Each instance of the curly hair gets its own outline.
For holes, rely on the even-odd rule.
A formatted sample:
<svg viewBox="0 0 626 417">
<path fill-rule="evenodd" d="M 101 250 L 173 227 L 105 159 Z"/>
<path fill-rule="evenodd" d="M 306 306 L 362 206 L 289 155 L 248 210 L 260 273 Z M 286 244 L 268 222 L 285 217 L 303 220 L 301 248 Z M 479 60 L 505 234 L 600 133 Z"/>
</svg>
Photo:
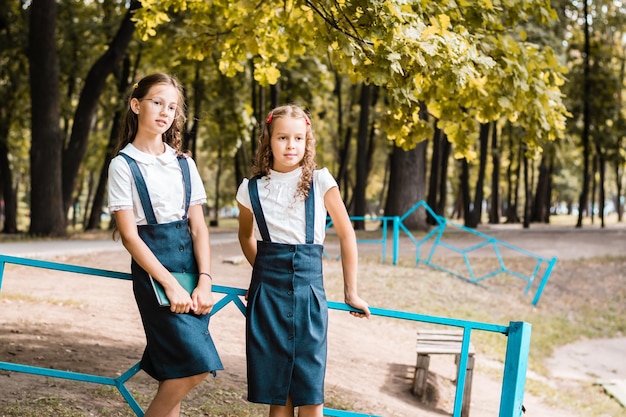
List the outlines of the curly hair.
<svg viewBox="0 0 626 417">
<path fill-rule="evenodd" d="M 161 73 L 155 73 L 146 76 L 133 85 L 133 89 L 128 99 L 126 112 L 124 115 L 120 130 L 118 143 L 113 155 L 114 156 L 128 144 L 133 142 L 136 136 L 138 128 L 138 116 L 131 108 L 131 101 L 134 99 L 141 99 L 145 97 L 153 86 L 160 84 L 171 85 L 177 90 L 178 96 L 178 104 L 176 114 L 174 121 L 170 127 L 163 135 L 163 141 L 176 150 L 179 155 L 184 155 L 181 149 L 182 143 L 182 132 L 186 117 L 184 94 L 182 84 L 173 76 Z"/>
<path fill-rule="evenodd" d="M 313 177 L 313 172 L 316 167 L 316 151 L 315 153 L 316 139 L 308 115 L 300 106 L 293 104 L 286 105 L 277 107 L 268 113 L 267 118 L 263 121 L 260 132 L 256 157 L 252 167 L 252 176 L 260 175 L 270 177 L 270 169 L 272 168 L 274 160 L 271 148 L 271 137 L 273 129 L 273 124 L 275 120 L 283 117 L 300 118 L 306 121 L 306 139 L 304 156 L 300 164 L 302 168 L 302 174 L 297 188 L 295 197 L 301 196 L 303 200 L 307 199 Z"/>
</svg>

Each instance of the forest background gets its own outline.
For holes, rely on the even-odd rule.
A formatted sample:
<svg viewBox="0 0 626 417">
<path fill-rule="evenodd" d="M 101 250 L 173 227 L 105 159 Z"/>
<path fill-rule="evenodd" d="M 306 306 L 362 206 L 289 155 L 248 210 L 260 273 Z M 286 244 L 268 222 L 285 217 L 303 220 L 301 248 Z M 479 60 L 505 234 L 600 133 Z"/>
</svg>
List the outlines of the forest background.
<svg viewBox="0 0 626 417">
<path fill-rule="evenodd" d="M 439 216 L 462 218 L 465 226 L 476 227 L 481 223 L 547 223 L 554 214 L 567 213 L 577 216 L 577 227 L 597 215 L 603 227 L 605 214 L 615 212 L 620 222 L 623 214 L 625 110 L 623 106 L 626 53 L 626 4 L 617 0 L 550 1 L 544 0 L 413 1 L 387 0 L 282 1 L 118 0 L 4 0 L 0 5 L 0 192 L 3 233 L 61 237 L 70 231 L 107 228 L 106 172 L 131 87 L 141 77 L 155 71 L 175 74 L 187 88 L 185 145 L 196 159 L 209 196 L 207 212 L 212 225 L 233 214 L 237 185 L 249 172 L 260 124 L 272 106 L 292 102 L 302 105 L 311 115 L 318 140 L 318 166 L 327 166 L 337 179 L 352 216 L 401 215 L 423 199 Z M 410 229 L 425 229 L 432 220 L 420 209 L 404 221 Z"/>
</svg>

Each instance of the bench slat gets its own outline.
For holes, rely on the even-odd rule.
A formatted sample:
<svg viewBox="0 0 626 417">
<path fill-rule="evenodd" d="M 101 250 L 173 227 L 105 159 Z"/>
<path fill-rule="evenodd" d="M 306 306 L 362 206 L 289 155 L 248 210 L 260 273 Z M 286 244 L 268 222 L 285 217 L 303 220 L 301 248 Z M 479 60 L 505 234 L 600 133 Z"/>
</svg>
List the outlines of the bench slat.
<svg viewBox="0 0 626 417">
<path fill-rule="evenodd" d="M 417 337 L 418 341 L 423 340 L 444 341 L 458 341 L 458 342 L 462 341 L 463 337 L 462 335 L 428 335 L 422 336 L 424 335 L 418 335 Z"/>
<path fill-rule="evenodd" d="M 417 354 L 461 354 L 463 335 L 463 330 L 419 330 L 417 333 Z M 469 351 L 470 355 L 474 353 L 474 347 L 470 342 Z"/>
</svg>

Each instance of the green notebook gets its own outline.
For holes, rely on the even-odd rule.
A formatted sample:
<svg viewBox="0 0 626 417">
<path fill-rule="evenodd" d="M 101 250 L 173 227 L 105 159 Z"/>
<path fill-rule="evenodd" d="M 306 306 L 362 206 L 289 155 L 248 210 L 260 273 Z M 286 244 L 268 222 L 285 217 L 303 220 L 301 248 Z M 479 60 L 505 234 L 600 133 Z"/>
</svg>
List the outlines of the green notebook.
<svg viewBox="0 0 626 417">
<path fill-rule="evenodd" d="M 177 280 L 184 289 L 191 295 L 191 294 L 198 284 L 199 276 L 197 273 L 184 273 L 170 272 Z M 170 302 L 166 295 L 165 291 L 163 287 L 158 281 L 149 276 L 158 302 L 160 306 L 170 306 Z"/>
</svg>

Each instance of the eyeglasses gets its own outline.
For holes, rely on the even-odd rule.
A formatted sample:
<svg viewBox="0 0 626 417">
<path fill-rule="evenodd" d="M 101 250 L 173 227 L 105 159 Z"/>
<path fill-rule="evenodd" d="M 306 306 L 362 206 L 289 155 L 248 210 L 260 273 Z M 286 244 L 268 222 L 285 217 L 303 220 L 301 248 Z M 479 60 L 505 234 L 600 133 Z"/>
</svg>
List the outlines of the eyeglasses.
<svg viewBox="0 0 626 417">
<path fill-rule="evenodd" d="M 164 101 L 158 98 L 143 98 L 138 101 L 150 101 L 152 109 L 160 113 L 164 111 L 169 114 L 177 114 L 178 106 L 177 104 L 171 103 L 166 105 Z"/>
</svg>

